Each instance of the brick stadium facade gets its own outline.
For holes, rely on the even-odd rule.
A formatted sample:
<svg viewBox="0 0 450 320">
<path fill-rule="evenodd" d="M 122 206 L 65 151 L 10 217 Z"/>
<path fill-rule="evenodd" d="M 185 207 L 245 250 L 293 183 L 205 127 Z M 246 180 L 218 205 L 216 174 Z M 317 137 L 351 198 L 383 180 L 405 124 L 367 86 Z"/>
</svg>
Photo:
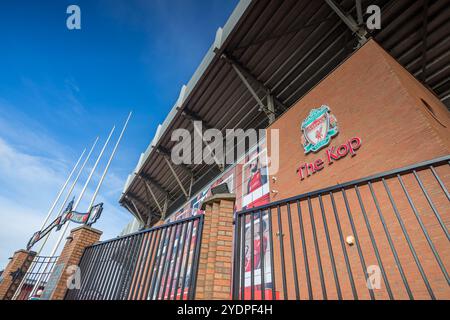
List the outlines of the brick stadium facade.
<svg viewBox="0 0 450 320">
<path fill-rule="evenodd" d="M 450 299 L 449 275 L 450 253 L 448 226 L 450 222 L 450 113 L 442 101 L 448 101 L 448 81 L 439 79 L 448 69 L 439 67 L 448 42 L 435 40 L 441 35 L 442 5 L 438 0 L 431 6 L 430 37 L 436 43 L 423 47 L 427 54 L 413 56 L 422 40 L 416 44 L 397 39 L 411 29 L 409 24 L 397 28 L 410 8 L 420 9 L 414 1 L 376 1 L 383 9 L 386 27 L 367 41 L 357 41 L 358 50 L 353 50 L 355 31 L 348 29 L 324 1 L 268 1 L 241 1 L 224 28 L 219 29 L 214 43 L 190 82 L 181 90 L 180 97 L 127 181 L 120 202 L 139 222 L 143 230 L 95 244 L 101 233 L 88 229 L 75 230 L 59 259 L 64 271 L 70 264 L 79 264 L 82 273 L 81 288 L 65 291 L 64 285 L 67 275 L 59 278 L 52 299 L 301 299 Z M 188 166 L 170 164 L 168 154 L 174 143 L 170 139 L 171 130 L 178 128 L 192 129 L 192 119 L 222 130 L 237 127 L 265 129 L 267 133 L 257 146 L 250 146 L 244 156 L 226 168 L 205 164 Z M 323 105 L 329 106 L 339 129 L 328 144 L 315 152 L 305 152 L 301 126 L 312 110 Z M 279 170 L 272 174 L 260 159 L 273 158 L 275 150 L 279 151 Z M 213 188 L 226 182 L 230 193 L 213 195 Z M 262 110 L 271 99 L 274 117 L 267 117 Z M 338 1 L 349 12 L 355 11 L 350 1 Z M 428 70 L 424 67 L 427 55 L 435 57 Z M 272 135 L 275 129 L 279 134 L 279 143 L 273 146 Z M 310 21 L 318 21 L 313 31 L 307 26 Z M 346 33 L 350 40 L 340 39 Z"/>
<path fill-rule="evenodd" d="M 446 107 L 381 48 L 374 41 L 370 41 L 346 61 L 267 129 L 280 129 L 280 171 L 271 180 L 271 188 L 278 191 L 276 195 L 271 195 L 271 200 L 276 201 L 304 193 L 406 166 L 450 154 L 450 117 Z M 327 103 L 339 122 L 340 134 L 331 141 L 330 146 L 340 146 L 353 137 L 361 137 L 362 143 L 355 156 L 347 155 L 329 165 L 326 153 L 327 147 L 316 153 L 305 155 L 300 142 L 300 124 L 306 117 L 310 109 Z M 396 202 L 412 241 L 423 262 L 423 267 L 437 298 L 450 299 L 450 289 L 437 264 L 398 181 L 389 182 L 392 191 L 400 200 Z M 406 276 L 411 283 L 411 290 L 417 299 L 425 299 L 429 297 L 416 266 L 410 253 L 387 196 L 382 196 L 381 186 L 373 184 L 379 195 L 380 209 L 384 213 L 398 252 L 402 253 L 401 258 Z M 412 174 L 403 178 L 431 238 L 446 268 L 450 267 L 450 247 L 447 239 Z M 394 296 L 398 299 L 408 298 L 380 221 L 376 216 L 376 208 L 373 201 L 364 201 L 377 245 L 389 279 Z M 378 265 L 362 215 L 356 194 L 348 192 L 348 200 L 353 211 L 363 255 L 367 265 Z M 431 173 L 427 172 L 420 175 L 435 205 L 447 227 L 450 222 L 449 200 Z M 343 256 L 335 226 L 330 224 L 331 240 L 341 279 L 342 295 L 344 299 L 352 299 L 351 289 L 346 277 Z M 326 163 L 323 169 L 301 179 L 297 170 L 302 164 L 313 162 L 320 157 Z M 325 282 L 328 287 L 328 298 L 337 299 L 328 255 L 323 250 L 322 263 L 329 272 L 325 272 Z M 357 290 L 361 298 L 369 298 L 366 283 L 366 275 L 358 268 L 353 269 Z M 317 263 L 312 259 L 313 289 L 318 299 L 322 298 Z M 327 248 L 323 224 L 316 224 L 319 248 Z M 439 174 L 446 186 L 450 185 L 450 167 L 439 168 Z M 354 246 L 348 249 L 350 264 L 354 266 L 359 264 L 357 250 Z M 344 235 L 353 235 L 349 221 L 342 215 L 341 227 Z M 328 221 L 333 221 L 330 199 L 324 197 L 323 201 Z M 306 237 L 309 245 L 313 246 L 310 220 L 305 218 Z M 379 290 L 374 290 L 376 299 L 388 299 L 385 285 Z M 346 212 L 342 197 L 337 194 L 336 199 L 338 212 Z M 366 185 L 359 189 L 364 199 L 370 199 L 370 190 Z M 274 258 L 276 275 L 281 275 L 278 250 Z M 313 212 L 321 212 L 317 198 L 312 200 Z M 294 297 L 293 278 L 289 283 L 289 297 Z M 300 243 L 296 250 L 300 266 L 302 260 Z M 297 218 L 293 220 L 293 230 L 300 230 Z M 300 293 L 305 294 L 307 285 L 303 280 Z M 278 248 L 279 237 L 274 237 L 274 248 Z M 291 264 L 287 263 L 286 274 L 291 274 Z M 302 211 L 307 212 L 307 206 Z"/>
<path fill-rule="evenodd" d="M 126 297 L 130 299 L 437 299 L 450 299 L 449 277 L 450 253 L 448 227 L 450 219 L 449 192 L 450 119 L 448 110 L 438 97 L 415 78 L 374 40 L 369 40 L 340 63 L 265 127 L 266 135 L 257 147 L 250 148 L 246 155 L 224 170 L 212 174 L 200 167 L 192 174 L 189 167 L 171 167 L 162 160 L 167 149 L 158 145 L 168 142 L 170 125 L 182 127 L 187 125 L 176 118 L 175 113 L 190 120 L 202 120 L 194 111 L 181 111 L 186 100 L 185 92 L 193 89 L 183 89 L 177 103 L 127 182 L 120 202 L 149 229 L 118 239 L 116 247 L 121 250 L 109 255 L 112 261 L 116 256 L 135 257 L 127 266 L 130 274 L 130 286 L 125 278 L 117 288 L 96 298 Z M 339 131 L 325 147 L 315 152 L 306 153 L 302 144 L 302 123 L 311 111 L 326 104 L 337 120 Z M 279 170 L 272 174 L 257 159 L 272 157 L 274 150 L 279 150 Z M 214 195 L 211 188 L 223 183 L 227 184 L 230 194 Z M 94 297 L 82 291 L 65 296 L 71 299 L 90 299 Z M 108 248 L 106 244 L 90 248 L 89 257 Z M 278 129 L 280 140 L 277 146 L 272 145 L 271 133 Z M 102 287 L 102 283 L 88 282 L 83 287 Z M 205 117 L 218 118 L 205 106 Z M 208 176 L 193 183 L 193 176 Z M 184 189 L 190 179 L 189 195 Z M 211 51 L 211 57 L 221 50 L 217 48 Z M 223 117 L 235 117 L 225 110 Z M 198 75 L 194 79 L 209 82 Z M 234 69 L 243 70 L 237 63 Z"/>
</svg>

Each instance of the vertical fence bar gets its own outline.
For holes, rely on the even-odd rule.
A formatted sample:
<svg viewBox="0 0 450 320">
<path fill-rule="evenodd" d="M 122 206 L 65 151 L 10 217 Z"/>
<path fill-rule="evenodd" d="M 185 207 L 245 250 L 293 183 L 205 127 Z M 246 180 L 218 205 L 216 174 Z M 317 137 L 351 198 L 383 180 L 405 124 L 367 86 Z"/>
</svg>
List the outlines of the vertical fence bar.
<svg viewBox="0 0 450 320">
<path fill-rule="evenodd" d="M 164 282 L 164 284 L 162 294 L 162 300 L 165 300 L 165 296 L 167 287 L 168 278 L 170 277 L 170 273 L 172 258 L 173 252 L 175 248 L 175 244 L 177 237 L 178 232 L 178 228 L 179 224 L 178 224 L 171 227 L 175 229 L 174 231 L 174 235 L 172 243 L 173 244 L 169 247 L 171 248 L 168 261 L 166 275 Z M 170 301 L 170 296 L 169 299 Z"/>
<path fill-rule="evenodd" d="M 188 232 L 189 222 L 188 222 L 184 224 L 184 233 L 183 238 L 182 245 L 180 244 L 181 249 L 180 262 L 178 268 L 176 280 L 175 285 L 175 289 L 174 300 L 177 300 L 178 290 L 180 282 L 180 277 L 182 270 L 184 254 L 184 252 L 186 245 L 187 236 Z"/>
<path fill-rule="evenodd" d="M 449 277 L 445 267 L 435 247 L 421 218 L 420 219 L 420 215 L 411 198 L 410 195 L 405 186 L 403 180 L 400 175 L 397 175 L 398 181 L 399 181 L 404 192 L 412 209 L 414 214 L 429 245 L 430 249 L 431 249 L 436 260 L 448 284 L 449 284 Z"/>
<path fill-rule="evenodd" d="M 82 281 L 80 289 L 78 293 L 77 300 L 84 300 L 85 292 L 86 292 L 86 288 L 89 288 L 90 284 L 90 282 L 95 272 L 98 261 L 99 255 L 103 252 L 99 250 L 99 246 L 95 246 L 97 247 L 91 247 L 88 249 L 92 250 L 92 260 L 89 264 L 87 269 L 85 275 L 82 274 Z"/>
<path fill-rule="evenodd" d="M 287 288 L 286 275 L 285 257 L 284 254 L 284 244 L 283 237 L 284 237 L 282 225 L 281 213 L 280 206 L 277 206 L 278 226 L 278 234 L 280 245 L 280 254 L 282 271 L 282 275 L 283 293 L 283 298 L 286 299 L 288 298 Z"/>
<path fill-rule="evenodd" d="M 447 238 L 447 240 L 450 240 L 450 236 L 448 231 L 445 225 L 431 198 L 423 184 L 420 178 L 415 170 L 413 170 L 413 173 L 416 179 L 432 210 L 441 227 L 445 234 Z"/>
<path fill-rule="evenodd" d="M 276 284 L 274 268 L 274 248 L 273 244 L 272 215 L 271 208 L 268 208 L 268 219 L 269 225 L 270 245 L 270 252 L 271 270 L 272 290 L 272 300 L 276 300 Z"/>
<path fill-rule="evenodd" d="M 194 250 L 193 264 L 191 274 L 191 282 L 190 289 L 189 289 L 191 293 L 189 299 L 193 300 L 195 297 L 197 279 L 198 271 L 198 267 L 200 255 L 200 250 L 203 231 L 204 215 L 200 215 L 197 224 L 196 238 L 196 242 Z"/>
<path fill-rule="evenodd" d="M 167 256 L 167 252 L 169 249 L 169 247 L 173 231 L 171 226 L 166 228 L 168 233 L 167 244 L 166 242 L 166 238 L 165 240 L 162 244 L 160 256 L 160 262 L 158 266 L 156 277 L 156 292 L 155 290 L 156 295 L 154 295 L 155 299 L 155 300 L 159 300 L 159 295 L 161 288 L 161 282 L 163 275 Z"/>
<path fill-rule="evenodd" d="M 337 292 L 338 298 L 340 300 L 342 300 L 342 296 L 338 275 L 337 273 L 335 260 L 331 243 L 326 217 L 323 204 L 322 198 L 319 194 L 318 198 L 320 206 L 324 227 L 327 243 L 329 253 L 332 267 L 333 274 Z"/>
<path fill-rule="evenodd" d="M 88 290 L 86 293 L 86 300 L 96 300 L 98 299 L 94 299 L 94 291 L 100 282 L 100 280 L 103 276 L 105 274 L 100 271 L 104 269 L 104 262 L 107 257 L 108 257 L 110 250 L 114 243 L 110 242 L 105 245 L 104 246 L 101 251 L 101 255 L 98 262 L 99 266 L 94 270 L 94 274 L 95 274 L 92 278 L 89 284 Z"/>
<path fill-rule="evenodd" d="M 287 203 L 286 207 L 287 207 L 288 222 L 289 228 L 290 245 L 291 249 L 292 263 L 294 282 L 296 298 L 298 300 L 300 299 L 299 286 L 297 268 L 295 250 L 293 235 L 293 233 L 291 211 L 290 203 Z"/>
<path fill-rule="evenodd" d="M 354 238 L 355 238 L 355 242 L 359 256 L 363 271 L 363 274 L 366 275 L 367 271 L 367 267 L 365 261 L 361 248 L 358 235 L 357 232 L 353 219 L 352 215 L 348 201 L 345 190 L 343 187 L 341 190 L 345 204 L 346 209 L 350 223 Z M 375 300 L 375 296 L 374 295 L 373 290 L 372 290 L 368 288 L 369 294 L 371 298 L 371 300 Z"/>
<path fill-rule="evenodd" d="M 259 230 L 260 250 L 260 264 L 261 262 L 260 271 L 260 278 L 261 296 L 261 300 L 265 300 L 265 251 L 267 247 L 267 243 L 266 245 L 264 241 L 263 224 L 264 222 L 263 211 L 259 210 L 260 216 Z"/>
<path fill-rule="evenodd" d="M 89 266 L 91 259 L 92 255 L 92 251 L 90 247 L 86 247 L 88 248 L 85 248 L 81 257 L 79 266 L 80 278 L 79 288 L 74 288 L 67 290 L 66 294 L 64 298 L 66 300 L 71 300 L 78 296 L 79 291 L 81 288 L 82 281 L 82 277 L 86 268 L 86 266 Z"/>
<path fill-rule="evenodd" d="M 114 271 L 115 264 L 114 259 L 115 254 L 116 254 L 118 249 L 120 249 L 120 244 L 121 240 L 116 242 L 112 242 L 111 245 L 111 249 L 107 257 L 106 266 L 103 271 L 102 277 L 100 281 L 99 279 L 100 285 L 98 291 L 100 292 L 102 300 L 106 300 L 107 298 L 107 290 L 111 284 L 111 280 L 115 274 Z"/>
<path fill-rule="evenodd" d="M 113 242 L 113 246 L 111 251 L 108 257 L 108 262 L 107 269 L 103 272 L 108 274 L 102 281 L 102 285 L 99 290 L 102 296 L 103 301 L 108 299 L 108 292 L 117 274 L 115 271 L 116 267 L 119 263 L 117 263 L 116 259 L 117 255 L 121 248 L 120 245 L 122 241 L 118 240 L 120 241 Z M 138 242 L 139 236 L 137 236 L 129 239 L 130 242 L 134 244 Z"/>
<path fill-rule="evenodd" d="M 402 230 L 404 236 L 406 240 L 420 273 L 429 294 L 432 299 L 435 300 L 435 296 L 432 290 L 428 280 L 419 259 L 412 243 L 405 227 L 402 219 L 396 205 L 389 188 L 384 178 L 383 177 L 382 181 L 391 203 L 394 212 Z"/>
<path fill-rule="evenodd" d="M 376 196 L 371 183 L 369 181 L 368 185 L 378 213 L 381 222 L 386 236 L 388 240 L 389 245 L 399 271 L 406 290 L 409 297 L 409 299 L 414 300 L 414 298 L 405 275 L 403 268 L 400 261 L 396 250 L 385 220 L 383 216 Z"/>
<path fill-rule="evenodd" d="M 154 241 L 155 235 L 156 237 L 156 232 L 152 231 L 150 231 L 143 245 L 145 247 L 143 256 L 141 262 L 141 269 L 139 273 L 139 277 L 137 274 L 136 277 L 136 281 L 134 285 L 134 288 L 131 289 L 131 299 L 135 301 L 138 294 L 144 290 L 143 285 L 146 283 L 143 280 L 150 263 L 147 260 L 149 256 L 151 250 L 151 246 Z"/>
<path fill-rule="evenodd" d="M 235 300 L 239 299 L 239 290 L 240 270 L 239 265 L 241 252 L 240 251 L 241 234 L 240 229 L 241 227 L 240 216 L 236 211 L 234 214 L 235 218 L 234 219 L 234 241 L 233 246 L 234 244 L 233 267 L 233 294 L 232 299 Z"/>
<path fill-rule="evenodd" d="M 127 298 L 130 297 L 132 301 L 140 289 L 141 285 L 141 281 L 146 267 L 146 260 L 150 249 L 150 245 L 152 238 L 154 234 L 153 232 L 143 233 L 143 237 L 141 243 L 141 247 L 138 253 L 138 259 L 136 263 L 136 268 L 132 278 L 131 286 L 130 287 L 130 292 Z M 115 296 L 115 290 L 111 293 Z M 117 273 L 120 273 L 120 270 L 117 270 Z M 113 288 L 114 290 L 114 285 Z"/>
<path fill-rule="evenodd" d="M 126 295 L 124 292 L 124 288 L 126 284 L 129 270 L 129 266 L 131 263 L 131 255 L 133 251 L 135 244 L 133 240 L 135 236 L 131 236 L 120 240 L 122 240 L 122 244 L 121 248 L 122 254 L 119 261 L 120 267 L 120 274 L 119 279 L 117 282 L 117 293 L 116 295 L 120 301 L 126 297 Z"/>
<path fill-rule="evenodd" d="M 382 262 L 381 257 L 379 253 L 378 247 L 375 240 L 365 208 L 360 194 L 358 186 L 355 186 L 355 189 L 360 206 L 365 222 L 374 251 L 381 272 L 390 300 L 394 299 L 388 279 L 385 270 L 384 266 Z"/>
<path fill-rule="evenodd" d="M 129 256 L 130 254 L 130 249 L 132 249 L 131 244 L 133 237 L 128 237 L 128 238 L 117 240 L 120 244 L 118 249 L 120 253 L 118 257 L 118 265 L 119 269 L 118 269 L 114 286 L 114 300 L 120 300 L 124 298 L 123 289 L 123 283 L 125 283 L 127 274 L 127 263 L 131 260 Z"/>
<path fill-rule="evenodd" d="M 155 292 L 155 288 L 157 290 L 157 286 L 158 278 L 161 267 L 162 258 L 164 247 L 166 241 L 167 233 L 169 233 L 169 228 L 164 228 L 160 240 L 156 253 L 156 259 L 157 259 L 154 265 L 155 269 L 153 274 L 151 288 L 149 294 L 149 299 L 152 300 L 157 300 L 158 296 L 157 295 L 157 291 Z"/>
<path fill-rule="evenodd" d="M 115 254 L 116 256 L 116 264 L 113 270 L 114 276 L 108 281 L 111 284 L 107 287 L 105 295 L 106 295 L 107 299 L 112 299 L 115 295 L 116 291 L 119 290 L 121 281 L 120 281 L 124 276 L 121 268 L 123 259 L 123 252 L 119 253 L 121 251 L 117 250 Z M 141 234 L 131 241 L 136 241 L 136 247 L 137 253 L 135 250 L 131 256 L 134 257 L 136 252 L 138 255 L 142 247 L 145 236 L 144 234 Z M 136 271 L 130 273 L 131 281 Z M 131 287 L 132 283 L 130 283 L 129 289 L 131 292 L 132 288 Z M 138 267 L 139 259 L 136 262 L 136 267 Z M 135 257 L 138 258 L 140 257 Z"/>
<path fill-rule="evenodd" d="M 300 200 L 296 200 L 297 206 L 297 210 L 299 222 L 300 230 L 300 234 L 302 245 L 303 256 L 304 260 L 306 277 L 307 282 L 308 294 L 308 299 L 311 300 L 313 299 L 313 294 L 309 267 L 308 254 L 306 244 L 306 239 L 304 229 L 302 213 L 301 209 Z"/>
<path fill-rule="evenodd" d="M 167 228 L 163 229 L 159 229 L 158 231 L 159 233 L 158 242 L 154 250 L 155 257 L 153 259 L 152 267 L 150 273 L 149 284 L 145 286 L 149 289 L 146 289 L 144 296 L 146 300 L 153 300 L 153 291 L 155 283 L 155 279 L 153 276 L 157 270 L 159 262 L 159 260 L 161 257 L 161 243 L 163 243 L 165 235 L 166 235 Z"/>
<path fill-rule="evenodd" d="M 161 229 L 158 229 L 151 232 L 154 234 L 154 235 L 149 256 L 148 265 L 145 274 L 144 279 L 142 283 L 142 287 L 137 297 L 137 300 L 144 300 L 142 299 L 148 300 L 148 293 L 150 288 L 152 276 L 154 268 L 155 260 L 156 260 L 155 247 L 158 248 L 156 244 L 157 242 L 159 246 L 159 241 L 161 237 L 162 231 Z"/>
<path fill-rule="evenodd" d="M 431 164 L 430 168 L 435 178 L 438 182 L 441 188 L 445 194 L 448 200 L 450 201 L 450 195 L 442 180 L 441 180 L 434 167 Z"/>
<path fill-rule="evenodd" d="M 129 293 L 129 282 L 134 270 L 135 264 L 134 260 L 136 259 L 137 252 L 136 252 L 139 248 L 140 242 L 138 241 L 132 241 L 133 238 L 128 238 L 131 240 L 130 241 L 134 242 L 129 253 L 129 254 L 126 255 L 127 260 L 128 260 L 125 265 L 124 274 L 121 278 L 122 281 L 119 281 L 118 286 L 119 284 L 119 291 L 121 295 L 123 298 L 128 297 Z"/>
<path fill-rule="evenodd" d="M 245 300 L 245 263 L 246 249 L 245 251 L 246 236 L 245 232 L 246 226 L 246 215 L 242 215 L 241 218 L 242 222 L 241 231 L 241 237 L 242 241 L 241 246 L 241 275 L 240 282 L 241 300 Z"/>
<path fill-rule="evenodd" d="M 250 258 L 251 270 L 250 268 L 251 276 L 251 300 L 254 300 L 254 285 L 255 287 L 254 280 L 254 231 L 254 211 L 252 211 L 250 217 Z"/>
<path fill-rule="evenodd" d="M 353 276 L 353 274 L 346 247 L 343 235 L 339 217 L 338 214 L 334 197 L 332 192 L 329 193 L 332 205 L 334 215 L 336 224 L 343 253 L 347 271 L 352 291 L 353 296 L 355 300 L 358 300 L 358 296 Z"/>
<path fill-rule="evenodd" d="M 185 224 L 183 223 L 179 225 L 180 228 L 178 240 L 176 242 L 177 246 L 176 247 L 176 251 L 174 259 L 173 267 L 171 271 L 169 269 L 169 274 L 172 273 L 172 275 L 170 279 L 168 295 L 168 300 L 172 300 L 171 297 L 174 280 L 176 279 L 176 272 L 178 260 L 178 256 L 181 249 L 181 241 L 183 236 L 184 228 Z M 175 246 L 175 241 L 174 244 Z"/>
<path fill-rule="evenodd" d="M 314 215 L 311 202 L 311 198 L 308 197 L 307 202 L 308 200 L 308 205 L 311 223 L 312 232 L 313 236 L 316 257 L 317 261 L 320 280 L 321 284 L 322 292 L 324 300 L 327 300 L 327 294 L 324 277 L 323 271 L 320 254 L 320 249 L 318 243 L 315 224 Z"/>
<path fill-rule="evenodd" d="M 186 259 L 184 269 L 184 273 L 183 277 L 182 288 L 180 298 L 180 300 L 184 300 L 184 291 L 185 289 L 187 272 L 189 263 L 190 255 L 192 241 L 194 226 L 193 221 L 190 221 L 190 235 L 188 239 L 189 239 L 188 248 L 186 255 Z"/>
</svg>

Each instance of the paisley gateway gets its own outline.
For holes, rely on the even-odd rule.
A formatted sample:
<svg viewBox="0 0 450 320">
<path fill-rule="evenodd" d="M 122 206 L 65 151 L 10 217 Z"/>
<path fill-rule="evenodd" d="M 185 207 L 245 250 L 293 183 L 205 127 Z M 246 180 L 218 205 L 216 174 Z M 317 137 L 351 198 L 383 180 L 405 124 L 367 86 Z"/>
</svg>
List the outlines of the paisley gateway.
<svg viewBox="0 0 450 320">
<path fill-rule="evenodd" d="M 297 173 L 302 181 L 307 177 L 308 177 L 325 168 L 325 164 L 331 165 L 333 162 L 343 158 L 350 154 L 352 157 L 356 155 L 356 151 L 360 148 L 362 144 L 362 140 L 358 137 L 354 137 L 349 140 L 345 143 L 337 147 L 332 146 L 326 150 L 326 162 L 320 158 L 314 161 L 315 162 L 304 163 L 297 169 Z"/>
</svg>

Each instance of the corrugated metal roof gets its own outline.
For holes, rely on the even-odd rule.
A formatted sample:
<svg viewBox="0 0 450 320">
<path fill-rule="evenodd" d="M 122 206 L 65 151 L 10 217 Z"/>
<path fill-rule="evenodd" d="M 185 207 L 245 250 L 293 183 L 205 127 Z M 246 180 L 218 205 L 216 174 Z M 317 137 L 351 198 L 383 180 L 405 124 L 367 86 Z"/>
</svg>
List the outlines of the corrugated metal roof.
<svg viewBox="0 0 450 320">
<path fill-rule="evenodd" d="M 290 107 L 342 62 L 356 49 L 358 42 L 357 38 L 325 1 L 293 0 L 247 0 L 240 2 L 223 28 L 219 29 L 214 42 L 188 84 L 181 89 L 179 98 L 164 122 L 158 129 L 152 142 L 140 159 L 136 168 L 127 180 L 120 203 L 128 206 L 135 216 L 139 215 L 126 198 L 133 199 L 139 212 L 145 219 L 158 214 L 158 205 L 153 199 L 139 175 L 147 179 L 160 205 L 169 197 L 169 213 L 187 201 L 183 193 L 158 148 L 170 151 L 174 144 L 170 139 L 172 130 L 182 127 L 193 132 L 192 119 L 201 119 L 205 125 L 222 130 L 234 128 L 265 128 L 268 124 L 267 118 L 243 83 L 228 63 L 220 56 L 224 54 L 235 61 L 262 84 L 285 106 Z M 450 105 L 450 1 L 374 0 L 369 2 L 381 8 L 382 29 L 371 34 L 374 39 L 416 77 L 435 92 L 441 100 Z M 186 167 L 173 166 L 186 190 L 190 187 L 191 173 L 194 173 L 193 194 L 203 188 L 210 180 L 221 172 L 217 166 L 203 164 Z M 345 13 L 356 16 L 355 0 L 336 1 Z M 260 88 L 257 92 L 262 100 L 267 93 Z M 363 1 L 364 7 L 369 4 Z"/>
</svg>

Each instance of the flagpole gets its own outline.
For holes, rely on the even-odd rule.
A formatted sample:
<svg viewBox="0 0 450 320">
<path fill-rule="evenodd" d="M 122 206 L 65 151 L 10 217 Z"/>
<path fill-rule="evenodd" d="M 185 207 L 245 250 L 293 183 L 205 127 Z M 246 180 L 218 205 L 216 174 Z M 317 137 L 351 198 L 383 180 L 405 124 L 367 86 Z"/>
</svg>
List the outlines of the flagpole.
<svg viewBox="0 0 450 320">
<path fill-rule="evenodd" d="M 89 183 L 101 159 L 106 148 L 115 129 L 115 125 L 113 127 L 93 167 L 88 177 L 78 198 L 72 209 L 74 212 L 82 199 Z M 60 244 L 64 238 L 66 232 L 70 224 L 70 221 L 67 221 L 57 241 L 50 254 L 50 256 L 55 256 L 56 252 L 58 249 Z M 42 275 L 46 273 L 48 265 L 45 268 L 43 273 L 41 273 L 38 279 L 33 287 L 31 291 L 30 296 L 34 295 L 39 287 L 40 283 L 42 279 Z"/>
<path fill-rule="evenodd" d="M 86 151 L 86 149 L 84 149 L 81 155 L 73 168 L 64 184 L 58 193 L 57 196 L 48 212 L 39 230 L 40 231 L 42 231 L 51 215 L 59 200 L 67 186 L 74 173 L 80 162 Z"/>
<path fill-rule="evenodd" d="M 58 216 L 60 216 L 64 213 L 63 211 L 65 207 L 67 202 L 71 195 L 78 181 L 85 166 L 90 158 L 91 155 L 99 139 L 99 137 L 97 137 L 92 146 L 89 153 L 82 166 L 80 171 L 79 171 L 75 180 L 71 186 L 68 193 L 58 212 Z"/>
<path fill-rule="evenodd" d="M 118 147 L 125 132 L 128 125 L 128 123 L 132 115 L 132 112 L 130 112 L 123 127 L 119 137 L 116 143 L 108 161 L 103 173 L 94 193 L 92 198 L 88 207 L 88 211 L 86 212 L 89 212 L 94 204 L 96 198 L 100 188 L 109 169 L 111 163 L 114 157 Z"/>
<path fill-rule="evenodd" d="M 89 152 L 82 165 L 78 171 L 77 175 L 70 188 L 68 193 L 61 206 L 58 212 L 58 216 L 62 215 L 65 205 L 80 177 L 82 172 L 83 172 L 86 165 L 89 160 L 94 149 L 100 137 L 97 137 L 92 146 Z M 23 278 L 12 299 L 15 300 L 20 292 L 28 275 L 28 271 Z M 49 232 L 46 236 L 35 256 L 36 257 L 40 255 L 48 240 L 50 236 L 51 232 Z M 34 258 L 28 270 L 33 270 L 35 263 Z M 86 150 L 85 148 L 82 155 L 84 155 Z M 43 228 L 42 226 L 40 232 Z M 77 163 L 78 164 L 79 160 Z"/>
</svg>

